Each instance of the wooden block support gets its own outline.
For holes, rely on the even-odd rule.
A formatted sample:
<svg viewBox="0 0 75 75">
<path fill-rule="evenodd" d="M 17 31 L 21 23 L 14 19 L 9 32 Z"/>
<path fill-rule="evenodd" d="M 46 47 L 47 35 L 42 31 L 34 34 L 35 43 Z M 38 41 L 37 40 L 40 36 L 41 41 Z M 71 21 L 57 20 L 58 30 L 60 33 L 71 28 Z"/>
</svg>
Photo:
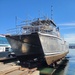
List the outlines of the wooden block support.
<svg viewBox="0 0 75 75">
<path fill-rule="evenodd" d="M 3 75 L 4 75 L 13 71 L 18 70 L 22 67 L 18 66 L 10 66 L 8 67 L 3 68 L 5 67 L 1 68 L 0 69 L 0 74 Z"/>
<path fill-rule="evenodd" d="M 34 71 L 33 73 L 27 75 L 40 75 L 40 71 Z"/>
<path fill-rule="evenodd" d="M 22 66 L 17 66 L 16 64 L 12 63 L 8 63 L 6 64 L 0 63 L 0 75 L 40 75 L 40 71 L 37 71 L 37 68 L 30 69 L 21 67 Z"/>
</svg>

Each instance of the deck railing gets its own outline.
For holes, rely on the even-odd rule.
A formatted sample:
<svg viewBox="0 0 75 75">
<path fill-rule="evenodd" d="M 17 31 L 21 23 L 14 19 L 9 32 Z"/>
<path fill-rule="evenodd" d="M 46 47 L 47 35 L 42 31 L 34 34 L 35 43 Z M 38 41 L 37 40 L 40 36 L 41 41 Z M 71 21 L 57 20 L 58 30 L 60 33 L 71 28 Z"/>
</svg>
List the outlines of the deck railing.
<svg viewBox="0 0 75 75">
<path fill-rule="evenodd" d="M 20 25 L 15 28 L 7 30 L 7 34 L 14 35 L 26 34 L 30 34 L 35 32 L 39 32 L 52 34 L 56 34 L 57 36 L 57 34 L 56 30 L 55 32 L 53 32 L 53 28 L 50 26 L 47 27 L 46 25 L 37 25 L 39 26 L 35 25 L 37 26 L 27 25 Z"/>
</svg>

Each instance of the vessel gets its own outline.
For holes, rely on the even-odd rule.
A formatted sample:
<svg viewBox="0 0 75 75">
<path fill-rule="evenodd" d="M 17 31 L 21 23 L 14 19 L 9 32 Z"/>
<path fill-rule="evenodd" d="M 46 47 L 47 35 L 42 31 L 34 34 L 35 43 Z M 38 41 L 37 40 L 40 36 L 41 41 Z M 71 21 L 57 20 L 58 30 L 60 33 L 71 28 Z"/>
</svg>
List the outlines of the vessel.
<svg viewBox="0 0 75 75">
<path fill-rule="evenodd" d="M 49 18 L 38 18 L 35 20 L 23 21 L 24 23 L 25 24 L 17 25 L 15 29 L 12 29 L 8 30 L 8 34 L 6 36 L 7 39 L 11 46 L 11 47 L 13 50 L 15 54 L 20 61 L 21 62 L 34 62 L 36 61 L 42 63 L 40 62 L 45 62 L 48 64 L 46 65 L 50 65 L 54 63 L 55 63 L 65 57 L 69 51 L 68 50 L 68 45 L 64 39 L 62 38 L 61 37 L 59 29 L 53 21 L 54 20 L 50 20 Z"/>
<path fill-rule="evenodd" d="M 11 47 L 4 35 L 0 35 L 0 52 L 10 51 Z"/>
<path fill-rule="evenodd" d="M 10 51 L 11 53 L 11 47 L 6 38 L 4 35 L 0 34 L 0 61 L 1 59 L 1 58 L 8 57 L 9 53 Z"/>
</svg>

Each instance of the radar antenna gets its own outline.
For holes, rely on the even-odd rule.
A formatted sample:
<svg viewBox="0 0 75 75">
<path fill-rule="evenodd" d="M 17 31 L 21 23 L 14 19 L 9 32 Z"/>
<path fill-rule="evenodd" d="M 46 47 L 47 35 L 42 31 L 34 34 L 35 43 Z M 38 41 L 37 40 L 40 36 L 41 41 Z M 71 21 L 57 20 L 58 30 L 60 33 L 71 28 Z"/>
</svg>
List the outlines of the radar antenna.
<svg viewBox="0 0 75 75">
<path fill-rule="evenodd" d="M 53 6 L 51 4 L 51 20 L 53 20 Z"/>
</svg>

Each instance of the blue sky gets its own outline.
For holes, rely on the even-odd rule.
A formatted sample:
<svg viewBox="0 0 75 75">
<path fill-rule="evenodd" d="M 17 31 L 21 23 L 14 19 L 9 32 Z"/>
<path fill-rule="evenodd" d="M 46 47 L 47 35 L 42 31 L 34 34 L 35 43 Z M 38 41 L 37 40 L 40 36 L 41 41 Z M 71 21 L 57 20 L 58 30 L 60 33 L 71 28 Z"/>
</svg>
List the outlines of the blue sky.
<svg viewBox="0 0 75 75">
<path fill-rule="evenodd" d="M 6 34 L 7 29 L 15 28 L 16 24 L 15 26 L 15 17 L 17 16 L 22 19 L 24 20 L 29 19 L 31 19 L 39 17 L 44 16 L 44 15 L 49 17 L 50 19 L 51 17 L 51 5 L 53 5 L 53 20 L 57 25 L 58 26 L 60 27 L 60 31 L 62 35 L 67 41 L 71 43 L 75 43 L 75 0 L 0 0 L 0 34 Z"/>
</svg>

